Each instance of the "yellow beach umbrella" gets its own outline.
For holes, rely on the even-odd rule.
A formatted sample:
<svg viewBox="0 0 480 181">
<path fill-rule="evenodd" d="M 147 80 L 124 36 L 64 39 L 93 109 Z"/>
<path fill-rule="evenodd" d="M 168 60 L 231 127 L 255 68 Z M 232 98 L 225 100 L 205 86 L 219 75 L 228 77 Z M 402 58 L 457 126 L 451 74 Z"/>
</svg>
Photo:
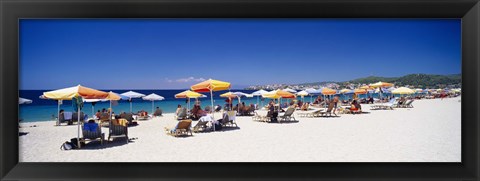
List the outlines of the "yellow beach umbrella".
<svg viewBox="0 0 480 181">
<path fill-rule="evenodd" d="M 381 87 L 392 87 L 393 85 L 392 83 L 384 82 L 379 81 L 379 82 L 371 84 L 370 83 L 370 87 L 376 88 Z"/>
<path fill-rule="evenodd" d="M 367 89 L 372 90 L 373 88 L 367 85 L 363 86 L 362 86 L 358 89 Z"/>
<path fill-rule="evenodd" d="M 203 82 L 191 86 L 191 90 L 197 92 L 210 92 L 211 98 L 211 107 L 213 110 L 213 91 L 220 91 L 230 89 L 231 85 L 229 82 L 227 82 L 216 80 L 215 80 L 210 79 Z M 215 114 L 212 114 L 212 118 L 214 115 Z"/>
<path fill-rule="evenodd" d="M 232 92 L 227 92 L 225 93 L 220 95 L 220 97 L 230 98 L 234 98 L 238 96 Z"/>
<path fill-rule="evenodd" d="M 261 95 L 263 96 L 261 97 L 272 99 L 278 99 L 280 105 L 280 98 L 296 98 L 295 94 L 285 91 L 278 89 L 279 90 L 275 90 Z"/>
<path fill-rule="evenodd" d="M 189 90 L 185 90 L 187 91 L 184 91 L 180 93 L 174 95 L 175 98 L 187 98 L 188 100 L 188 109 L 190 109 L 190 98 L 197 98 L 205 96 L 205 95 L 195 92 Z"/>
<path fill-rule="evenodd" d="M 332 95 L 336 94 L 336 90 L 335 90 L 328 88 L 324 87 L 326 88 L 322 88 L 321 91 L 321 93 L 324 95 Z"/>
<path fill-rule="evenodd" d="M 43 97 L 50 99 L 61 100 L 71 100 L 75 97 L 76 98 L 81 97 L 85 99 L 102 99 L 107 98 L 109 94 L 106 92 L 86 87 L 79 85 L 76 86 L 52 91 L 45 92 L 43 93 Z M 78 124 L 77 136 L 78 144 L 77 144 L 80 148 L 80 106 L 78 106 L 78 119 L 77 126 Z M 57 126 L 59 123 L 59 116 L 57 120 Z"/>
<path fill-rule="evenodd" d="M 204 96 L 204 95 L 199 93 L 188 90 L 182 92 L 181 93 L 175 94 L 175 98 L 196 98 Z"/>
<path fill-rule="evenodd" d="M 343 89 L 339 91 L 341 92 L 339 93 L 343 93 L 342 94 L 352 91 L 349 89 Z"/>
<path fill-rule="evenodd" d="M 272 91 L 261 95 L 263 96 L 261 97 L 273 99 L 286 98 L 294 98 L 296 97 L 295 94 L 293 94 L 289 92 L 278 89 L 279 90 Z"/>
<path fill-rule="evenodd" d="M 362 88 L 358 89 L 355 89 L 354 92 L 356 94 L 366 94 L 367 92 L 367 90 L 365 89 L 360 89 Z"/>
<path fill-rule="evenodd" d="M 197 92 L 205 92 L 220 91 L 230 89 L 231 85 L 230 83 L 222 81 L 209 79 L 203 82 L 191 86 L 191 90 Z"/>
<path fill-rule="evenodd" d="M 393 94 L 411 94 L 415 93 L 415 91 L 409 88 L 405 87 L 401 87 L 399 88 L 398 88 L 392 91 Z"/>
<path fill-rule="evenodd" d="M 77 86 L 46 92 L 42 93 L 45 98 L 59 100 L 70 100 L 75 97 L 81 97 L 85 99 L 103 99 L 107 97 L 109 93 L 78 85 Z"/>
</svg>

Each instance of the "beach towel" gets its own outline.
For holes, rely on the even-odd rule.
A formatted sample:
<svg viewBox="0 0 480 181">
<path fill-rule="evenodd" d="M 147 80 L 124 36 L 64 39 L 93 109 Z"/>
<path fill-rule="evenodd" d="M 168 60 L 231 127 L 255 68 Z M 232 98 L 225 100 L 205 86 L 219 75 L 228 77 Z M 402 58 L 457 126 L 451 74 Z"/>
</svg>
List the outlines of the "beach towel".
<svg viewBox="0 0 480 181">
<path fill-rule="evenodd" d="M 84 130 L 90 131 L 91 132 L 95 132 L 98 126 L 98 124 L 96 123 L 85 123 L 84 126 Z"/>
<path fill-rule="evenodd" d="M 71 120 L 72 118 L 73 112 L 66 112 L 62 113 L 64 114 L 64 120 Z"/>
<path fill-rule="evenodd" d="M 112 122 L 114 125 L 118 125 L 125 126 L 126 127 L 128 123 L 129 122 L 125 119 L 114 119 L 116 120 L 112 120 Z"/>
</svg>

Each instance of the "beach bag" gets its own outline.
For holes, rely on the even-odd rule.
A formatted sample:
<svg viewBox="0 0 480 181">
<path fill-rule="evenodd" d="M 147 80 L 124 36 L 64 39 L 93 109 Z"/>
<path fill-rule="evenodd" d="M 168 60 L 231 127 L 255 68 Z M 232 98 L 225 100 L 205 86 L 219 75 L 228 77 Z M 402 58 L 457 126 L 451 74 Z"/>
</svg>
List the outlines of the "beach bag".
<svg viewBox="0 0 480 181">
<path fill-rule="evenodd" d="M 69 150 L 77 148 L 74 146 L 76 145 L 74 145 L 70 142 L 66 141 L 68 142 L 63 143 L 60 148 L 60 150 Z"/>
<path fill-rule="evenodd" d="M 72 138 L 70 141 L 71 144 L 73 145 L 74 149 L 78 148 L 78 144 L 77 146 L 78 142 L 78 139 L 76 138 Z M 80 143 L 83 148 L 85 145 L 85 143 L 84 142 L 80 142 Z"/>
</svg>

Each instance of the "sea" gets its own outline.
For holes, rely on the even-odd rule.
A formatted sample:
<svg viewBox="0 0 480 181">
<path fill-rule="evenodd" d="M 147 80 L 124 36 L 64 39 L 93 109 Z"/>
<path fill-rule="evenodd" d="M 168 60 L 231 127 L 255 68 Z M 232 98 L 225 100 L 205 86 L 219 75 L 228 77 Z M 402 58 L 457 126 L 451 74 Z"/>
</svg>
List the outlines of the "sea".
<svg viewBox="0 0 480 181">
<path fill-rule="evenodd" d="M 58 104 L 56 100 L 41 99 L 39 98 L 43 93 L 50 90 L 19 90 L 19 96 L 34 101 L 30 104 L 23 104 L 19 105 L 19 119 L 23 122 L 51 121 L 57 118 Z M 161 108 L 164 113 L 174 113 L 178 105 L 187 107 L 188 102 L 184 99 L 178 99 L 174 98 L 174 95 L 185 90 L 131 90 L 147 95 L 153 93 L 164 97 L 165 99 L 161 101 L 153 101 L 154 110 L 157 107 Z M 90 117 L 98 110 L 106 109 L 110 107 L 110 101 L 105 102 L 89 103 L 85 102 L 82 111 Z M 132 99 L 132 112 L 135 112 L 143 110 L 151 114 L 152 108 L 152 102 L 140 98 L 136 99 Z M 262 99 L 261 97 L 255 96 L 251 98 L 242 97 L 240 102 L 245 102 L 246 105 L 257 104 L 261 106 L 266 104 L 269 100 Z M 120 100 L 117 105 L 112 107 L 114 113 L 129 112 L 130 110 L 130 102 L 124 100 Z M 214 104 L 224 107 L 226 98 L 218 97 L 222 94 L 229 91 L 219 91 L 213 92 Z M 72 101 L 64 100 L 59 108 L 68 111 L 74 112 L 78 111 L 72 106 Z M 211 105 L 210 93 L 205 93 L 206 98 L 199 98 L 202 109 Z M 303 102 L 309 102 L 315 99 L 318 95 L 312 96 L 305 96 Z M 233 92 L 238 91 L 249 94 L 256 90 L 229 90 Z M 120 94 L 129 91 L 127 90 L 107 90 Z M 339 95 L 340 99 L 347 99 L 351 98 L 351 95 Z M 193 106 L 195 99 L 190 99 L 190 107 Z M 375 94 L 369 94 L 368 96 L 379 97 L 379 95 L 374 93 Z M 233 103 L 234 105 L 238 103 L 238 99 L 233 99 Z M 368 95 L 360 95 L 360 99 Z M 296 99 L 303 100 L 299 95 Z"/>
</svg>

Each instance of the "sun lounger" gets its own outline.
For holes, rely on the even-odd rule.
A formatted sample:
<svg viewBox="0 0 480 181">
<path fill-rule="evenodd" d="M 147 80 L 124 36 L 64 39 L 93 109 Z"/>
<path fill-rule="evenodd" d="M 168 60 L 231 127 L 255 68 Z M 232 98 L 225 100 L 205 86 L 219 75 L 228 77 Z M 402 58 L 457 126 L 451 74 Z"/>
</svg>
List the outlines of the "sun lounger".
<svg viewBox="0 0 480 181">
<path fill-rule="evenodd" d="M 192 135 L 193 135 L 190 127 L 191 127 L 192 120 L 190 119 L 186 119 L 179 121 L 175 127 L 174 128 L 170 128 L 164 127 L 166 134 L 177 137 L 178 136 L 184 135 L 188 135 L 189 132 L 191 136 Z"/>
<path fill-rule="evenodd" d="M 315 117 L 313 116 L 321 111 L 321 109 L 315 108 L 317 109 L 313 109 L 308 111 L 297 111 L 296 114 L 300 117 Z"/>
<path fill-rule="evenodd" d="M 227 114 L 228 118 L 228 122 L 224 125 L 227 126 L 233 126 L 238 127 L 237 123 L 235 121 L 236 115 L 236 111 L 228 111 Z"/>
<path fill-rule="evenodd" d="M 404 104 L 396 106 L 399 108 L 413 108 L 412 103 L 414 100 L 407 100 Z"/>
<path fill-rule="evenodd" d="M 266 117 L 267 119 L 266 115 L 261 115 L 257 112 L 254 112 L 254 116 L 252 118 L 253 121 L 258 121 L 265 122 Z"/>
<path fill-rule="evenodd" d="M 198 122 L 193 128 L 193 132 L 199 132 L 206 131 L 208 128 L 207 124 L 210 122 L 206 121 L 198 121 Z"/>
<path fill-rule="evenodd" d="M 100 125 L 96 124 L 97 128 L 93 132 L 91 129 L 87 128 L 85 128 L 85 123 L 82 127 L 82 133 L 83 137 L 81 141 L 84 142 L 88 140 L 88 141 L 92 141 L 100 139 L 101 144 L 103 145 L 103 142 L 105 138 L 105 134 L 103 133 L 101 133 L 101 129 Z M 87 122 L 86 124 L 88 124 Z"/>
<path fill-rule="evenodd" d="M 117 120 L 112 120 L 109 125 L 109 134 L 108 139 L 110 142 L 110 138 L 125 137 L 126 139 L 127 144 L 129 140 L 128 137 L 128 121 L 125 119 L 119 119 Z"/>
<path fill-rule="evenodd" d="M 291 107 L 287 109 L 284 114 L 279 116 L 279 120 L 278 120 L 279 122 L 284 121 L 296 121 L 295 116 L 294 118 L 293 114 L 295 110 L 296 109 Z"/>
<path fill-rule="evenodd" d="M 326 111 L 321 111 L 315 115 L 313 116 L 320 117 L 331 117 L 332 115 L 332 113 L 334 109 L 334 104 L 332 103 L 330 104 L 329 105 L 329 106 Z M 338 116 L 335 113 L 333 114 L 336 116 Z"/>
<path fill-rule="evenodd" d="M 397 107 L 398 103 L 395 99 L 391 99 L 390 101 L 383 105 L 373 105 L 371 108 L 371 110 L 382 110 L 380 109 L 387 110 L 393 110 L 394 107 Z"/>
</svg>

